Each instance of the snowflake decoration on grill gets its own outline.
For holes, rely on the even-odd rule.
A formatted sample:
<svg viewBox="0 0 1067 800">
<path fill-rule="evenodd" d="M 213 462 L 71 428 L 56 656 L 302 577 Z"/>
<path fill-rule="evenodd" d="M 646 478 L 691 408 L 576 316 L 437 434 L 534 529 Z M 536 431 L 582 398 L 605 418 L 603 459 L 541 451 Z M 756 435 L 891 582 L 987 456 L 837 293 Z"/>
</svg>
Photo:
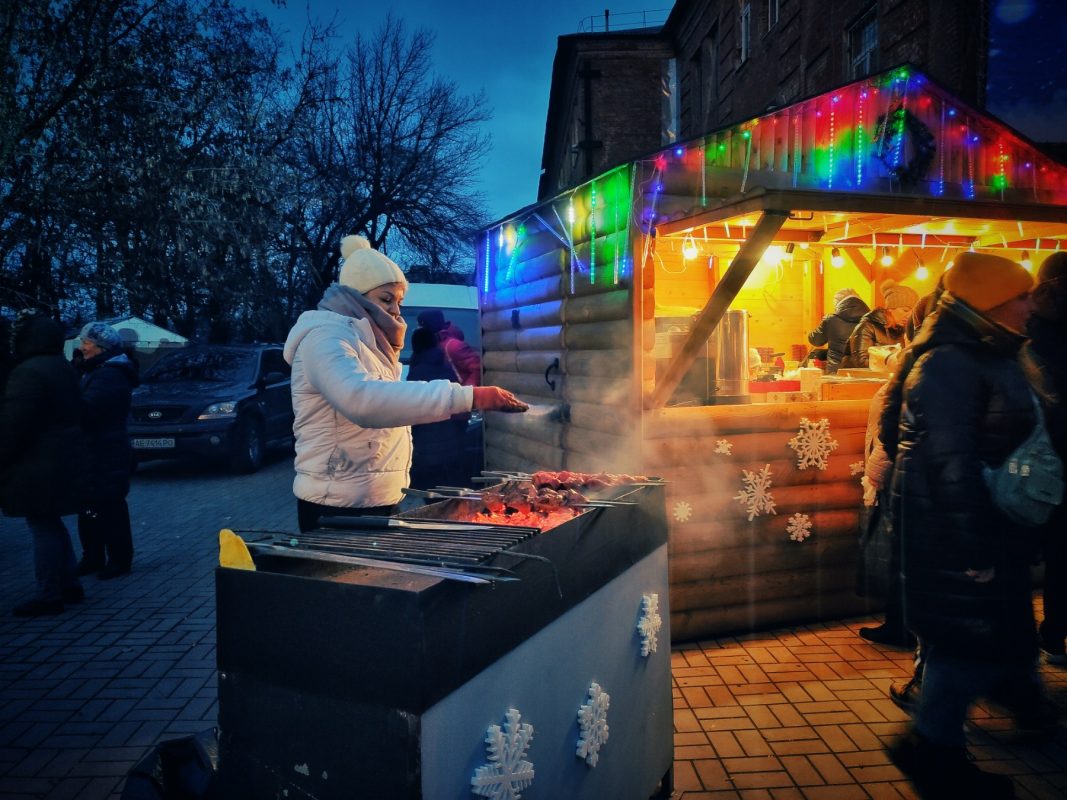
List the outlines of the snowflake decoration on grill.
<svg viewBox="0 0 1067 800">
<path fill-rule="evenodd" d="M 652 652 L 656 652 L 658 643 L 658 634 L 662 625 L 662 619 L 659 613 L 657 592 L 643 595 L 642 599 L 640 616 L 637 625 L 637 630 L 641 637 L 641 656 L 648 657 Z"/>
<path fill-rule="evenodd" d="M 725 439 L 720 439 L 716 441 L 716 446 L 713 453 L 732 455 L 732 443 Z"/>
<path fill-rule="evenodd" d="M 527 723 L 520 723 L 521 715 L 518 709 L 507 709 L 504 729 L 495 724 L 488 726 L 486 740 L 489 764 L 477 767 L 471 782 L 473 794 L 493 800 L 521 800 L 520 791 L 529 787 L 534 779 L 533 763 L 525 760 L 526 751 L 533 736 L 533 726 Z"/>
<path fill-rule="evenodd" d="M 806 514 L 796 513 L 789 519 L 787 526 L 787 530 L 789 537 L 792 541 L 801 542 L 811 536 L 811 532 L 812 522 Z"/>
<path fill-rule="evenodd" d="M 748 520 L 752 521 L 755 516 L 765 513 L 776 514 L 774 499 L 769 490 L 772 482 L 769 463 L 758 472 L 742 469 L 743 475 L 743 487 L 740 493 L 733 498 L 745 505 L 748 513 Z"/>
<path fill-rule="evenodd" d="M 686 501 L 678 501 L 673 508 L 673 515 L 674 519 L 680 522 L 685 522 L 689 520 L 692 514 L 692 506 Z"/>
<path fill-rule="evenodd" d="M 578 719 L 580 731 L 576 752 L 577 757 L 584 758 L 589 767 L 596 767 L 600 749 L 609 737 L 609 728 L 606 718 L 610 703 L 610 695 L 602 690 L 597 683 L 591 682 L 588 692 L 589 702 L 580 706 L 578 713 Z"/>
<path fill-rule="evenodd" d="M 799 469 L 806 469 L 811 466 L 820 469 L 826 469 L 830 452 L 837 448 L 838 442 L 831 438 L 828 429 L 829 423 L 827 419 L 822 419 L 817 422 L 813 422 L 806 418 L 801 418 L 800 425 L 797 435 L 790 439 L 789 446 L 797 452 L 797 464 Z"/>
<path fill-rule="evenodd" d="M 863 461 L 858 461 L 850 464 L 849 467 L 851 476 L 862 475 L 865 471 L 865 466 Z"/>
</svg>

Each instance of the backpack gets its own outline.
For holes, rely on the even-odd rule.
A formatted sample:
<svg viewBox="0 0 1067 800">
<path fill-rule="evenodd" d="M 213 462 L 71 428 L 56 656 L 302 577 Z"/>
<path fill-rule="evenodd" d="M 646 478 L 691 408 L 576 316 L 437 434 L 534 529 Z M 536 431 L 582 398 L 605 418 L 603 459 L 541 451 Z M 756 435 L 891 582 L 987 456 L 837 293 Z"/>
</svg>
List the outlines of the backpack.
<svg viewBox="0 0 1067 800">
<path fill-rule="evenodd" d="M 994 505 L 1013 522 L 1029 526 L 1039 526 L 1047 522 L 1053 511 L 1062 501 L 1064 489 L 1063 464 L 1053 448 L 1045 427 L 1042 408 L 1031 392 L 1037 415 L 1035 426 L 1029 436 L 996 469 L 984 465 L 983 476 Z"/>
</svg>

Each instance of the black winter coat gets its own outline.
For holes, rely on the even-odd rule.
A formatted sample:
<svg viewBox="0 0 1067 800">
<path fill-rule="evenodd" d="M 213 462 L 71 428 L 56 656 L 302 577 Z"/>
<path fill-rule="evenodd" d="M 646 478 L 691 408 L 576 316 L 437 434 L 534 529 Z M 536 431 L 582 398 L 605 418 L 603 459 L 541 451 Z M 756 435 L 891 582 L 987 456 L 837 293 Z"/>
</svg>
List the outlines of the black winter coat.
<svg viewBox="0 0 1067 800">
<path fill-rule="evenodd" d="M 8 378 L 0 408 L 0 505 L 7 516 L 46 516 L 71 514 L 82 510 L 83 497 L 82 482 L 86 454 L 81 427 L 80 389 L 77 373 L 63 356 L 63 330 L 57 323 L 42 315 L 17 323 L 14 345 L 14 368 Z"/>
<path fill-rule="evenodd" d="M 413 461 L 416 466 L 439 466 L 459 463 L 463 454 L 463 438 L 470 414 L 457 414 L 443 421 L 412 426 L 413 448 Z M 459 383 L 457 373 L 448 361 L 442 348 L 437 346 L 413 355 L 411 361 L 407 380 L 416 381 L 447 380 Z"/>
<path fill-rule="evenodd" d="M 865 368 L 869 367 L 869 348 L 873 345 L 883 345 L 902 344 L 904 328 L 888 328 L 885 309 L 876 308 L 863 316 L 852 332 L 849 342 L 849 353 L 841 365 L 847 367 Z"/>
<path fill-rule="evenodd" d="M 139 382 L 136 364 L 125 354 L 116 349 L 103 352 L 83 362 L 81 384 L 83 410 L 82 423 L 90 460 L 86 474 L 86 487 L 91 508 L 94 499 L 112 499 L 128 495 L 132 453 L 127 430 L 127 420 L 130 408 L 132 390 Z"/>
<path fill-rule="evenodd" d="M 1031 601 L 1029 567 L 1037 546 L 1035 531 L 1010 522 L 994 506 L 982 476 L 983 465 L 998 466 L 1031 432 L 1036 419 L 1029 385 L 1016 358 L 1024 338 L 998 325 L 948 295 L 914 342 L 895 385 L 891 386 L 883 427 L 899 412 L 892 500 L 902 551 L 906 625 L 924 641 L 958 657 L 995 661 L 1031 659 L 1036 656 L 1036 640 Z M 966 571 L 994 569 L 994 579 L 979 584 Z"/>
<path fill-rule="evenodd" d="M 819 326 L 808 334 L 808 342 L 815 346 L 827 345 L 827 373 L 835 373 L 841 365 L 842 361 L 849 351 L 849 340 L 857 324 L 870 309 L 861 298 L 852 296 L 844 299 L 837 306 L 834 313 L 824 317 Z"/>
</svg>

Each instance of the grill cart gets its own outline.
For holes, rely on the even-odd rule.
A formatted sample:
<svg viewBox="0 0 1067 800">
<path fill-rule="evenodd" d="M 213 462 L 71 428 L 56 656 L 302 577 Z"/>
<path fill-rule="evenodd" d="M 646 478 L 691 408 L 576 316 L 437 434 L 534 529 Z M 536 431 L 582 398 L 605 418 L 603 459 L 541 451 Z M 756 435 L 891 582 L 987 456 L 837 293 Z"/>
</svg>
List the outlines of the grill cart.
<svg viewBox="0 0 1067 800">
<path fill-rule="evenodd" d="M 315 532 L 252 543 L 256 572 L 219 568 L 217 576 L 221 796 L 229 798 L 453 798 L 521 796 L 525 798 L 647 798 L 660 790 L 669 795 L 672 758 L 672 712 L 668 618 L 666 525 L 662 485 L 616 486 L 611 503 L 575 509 L 546 522 L 544 529 L 471 522 L 471 499 L 449 499 L 394 518 L 330 518 Z"/>
</svg>

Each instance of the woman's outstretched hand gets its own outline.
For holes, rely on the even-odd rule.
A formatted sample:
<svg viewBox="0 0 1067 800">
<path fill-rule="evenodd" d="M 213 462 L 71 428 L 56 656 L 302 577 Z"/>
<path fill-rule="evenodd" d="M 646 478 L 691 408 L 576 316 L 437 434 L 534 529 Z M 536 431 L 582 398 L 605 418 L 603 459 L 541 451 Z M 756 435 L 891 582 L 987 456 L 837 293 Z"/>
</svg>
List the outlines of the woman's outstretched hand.
<svg viewBox="0 0 1067 800">
<path fill-rule="evenodd" d="M 473 409 L 485 411 L 526 412 L 529 406 L 507 390 L 494 386 L 474 387 Z"/>
</svg>

